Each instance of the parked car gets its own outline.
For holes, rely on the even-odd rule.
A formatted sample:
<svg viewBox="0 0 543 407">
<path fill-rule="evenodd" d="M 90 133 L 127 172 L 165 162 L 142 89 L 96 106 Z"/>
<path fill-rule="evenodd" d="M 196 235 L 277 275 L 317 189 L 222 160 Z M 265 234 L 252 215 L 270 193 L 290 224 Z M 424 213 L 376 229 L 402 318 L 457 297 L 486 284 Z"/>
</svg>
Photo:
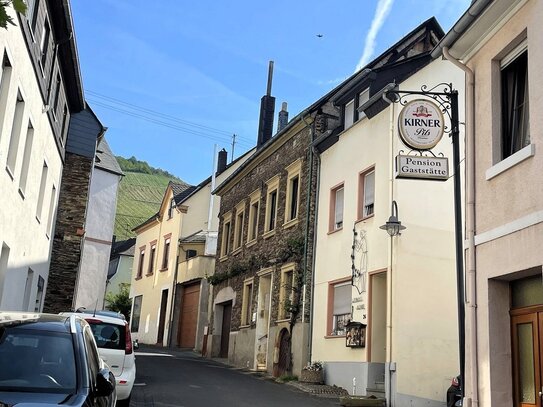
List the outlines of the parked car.
<svg viewBox="0 0 543 407">
<path fill-rule="evenodd" d="M 135 381 L 136 371 L 136 367 L 130 330 L 127 322 L 122 314 L 110 311 L 101 311 L 79 310 L 75 313 L 62 313 L 62 315 L 78 315 L 86 320 L 90 326 L 97 344 L 100 357 L 109 365 L 116 379 L 116 388 L 118 401 L 117 406 L 129 406 L 132 389 Z"/>
<path fill-rule="evenodd" d="M 457 376 L 452 379 L 451 385 L 447 391 L 447 407 L 458 407 L 462 406 L 462 390 L 460 376 Z"/>
<path fill-rule="evenodd" d="M 109 368 L 99 356 L 98 351 L 91 328 L 85 320 L 74 315 L 69 317 L 49 314 L 0 312 L 0 406 L 25 405 L 44 406 L 63 405 L 87 407 L 100 406 L 114 407 L 116 402 L 115 377 Z"/>
</svg>

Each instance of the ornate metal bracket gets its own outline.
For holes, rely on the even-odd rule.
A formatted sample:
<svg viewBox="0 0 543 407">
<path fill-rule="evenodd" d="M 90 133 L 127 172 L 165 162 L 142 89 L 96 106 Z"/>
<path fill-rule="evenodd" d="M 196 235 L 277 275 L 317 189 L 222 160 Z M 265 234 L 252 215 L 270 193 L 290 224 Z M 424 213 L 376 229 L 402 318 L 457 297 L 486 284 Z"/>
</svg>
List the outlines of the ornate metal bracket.
<svg viewBox="0 0 543 407">
<path fill-rule="evenodd" d="M 356 225 L 353 229 L 353 239 L 351 259 L 352 263 L 351 268 L 352 273 L 351 280 L 351 285 L 355 287 L 359 294 L 366 292 L 367 270 L 367 252 L 368 254 L 366 235 L 366 231 L 362 230 L 356 231 Z"/>
</svg>

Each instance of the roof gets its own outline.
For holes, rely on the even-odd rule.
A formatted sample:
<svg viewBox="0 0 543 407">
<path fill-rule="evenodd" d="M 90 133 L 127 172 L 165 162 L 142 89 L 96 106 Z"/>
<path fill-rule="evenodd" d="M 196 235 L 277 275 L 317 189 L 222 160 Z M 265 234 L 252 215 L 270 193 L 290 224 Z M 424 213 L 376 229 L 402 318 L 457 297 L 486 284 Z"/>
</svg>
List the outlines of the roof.
<svg viewBox="0 0 543 407">
<path fill-rule="evenodd" d="M 185 183 L 178 183 L 171 181 L 168 186 L 172 188 L 173 198 L 175 201 L 176 205 L 178 205 L 189 195 L 196 189 L 196 187 Z"/>
<path fill-rule="evenodd" d="M 131 238 L 126 240 L 116 241 L 113 244 L 111 250 L 111 254 L 110 258 L 116 257 L 121 255 L 130 256 L 134 256 L 135 250 L 136 238 Z"/>
<path fill-rule="evenodd" d="M 199 231 L 188 236 L 183 238 L 181 238 L 180 243 L 205 243 L 206 241 L 207 233 L 202 230 Z"/>
<path fill-rule="evenodd" d="M 0 328 L 22 326 L 26 329 L 40 330 L 58 332 L 70 332 L 70 328 L 69 317 L 53 314 L 21 312 L 8 312 L 0 311 Z"/>
<path fill-rule="evenodd" d="M 123 176 L 125 175 L 119 165 L 106 140 L 105 137 L 102 137 L 98 145 L 96 152 L 95 163 L 95 167 L 111 173 Z"/>
</svg>

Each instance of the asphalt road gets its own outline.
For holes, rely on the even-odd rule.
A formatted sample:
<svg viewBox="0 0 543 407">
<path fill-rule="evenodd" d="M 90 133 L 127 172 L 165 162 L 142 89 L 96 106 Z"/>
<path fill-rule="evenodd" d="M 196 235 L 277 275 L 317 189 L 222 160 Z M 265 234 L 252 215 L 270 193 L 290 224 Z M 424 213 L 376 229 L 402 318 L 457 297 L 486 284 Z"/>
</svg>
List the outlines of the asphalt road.
<svg viewBox="0 0 543 407">
<path fill-rule="evenodd" d="M 316 407 L 339 406 L 338 399 L 328 399 L 316 397 L 285 384 L 281 384 L 264 377 L 230 367 L 212 360 L 202 358 L 192 352 L 171 352 L 142 349 L 136 353 L 137 375 L 132 395 L 131 407 L 155 406 L 160 407 L 210 407 L 214 406 L 235 407 L 255 406 L 260 407 L 292 406 L 301 407 L 311 406 Z"/>
</svg>

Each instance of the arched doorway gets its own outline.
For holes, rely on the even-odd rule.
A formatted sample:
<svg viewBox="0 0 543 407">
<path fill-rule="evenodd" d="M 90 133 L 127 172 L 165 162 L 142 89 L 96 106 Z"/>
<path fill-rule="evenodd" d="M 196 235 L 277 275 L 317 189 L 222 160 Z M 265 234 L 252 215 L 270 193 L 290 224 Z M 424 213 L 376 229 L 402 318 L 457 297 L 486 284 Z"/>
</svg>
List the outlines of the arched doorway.
<svg viewBox="0 0 543 407">
<path fill-rule="evenodd" d="M 291 338 L 288 329 L 283 328 L 279 334 L 277 343 L 278 353 L 277 363 L 274 363 L 274 371 L 273 373 L 275 377 L 279 377 L 285 374 L 290 371 L 291 363 Z"/>
</svg>

